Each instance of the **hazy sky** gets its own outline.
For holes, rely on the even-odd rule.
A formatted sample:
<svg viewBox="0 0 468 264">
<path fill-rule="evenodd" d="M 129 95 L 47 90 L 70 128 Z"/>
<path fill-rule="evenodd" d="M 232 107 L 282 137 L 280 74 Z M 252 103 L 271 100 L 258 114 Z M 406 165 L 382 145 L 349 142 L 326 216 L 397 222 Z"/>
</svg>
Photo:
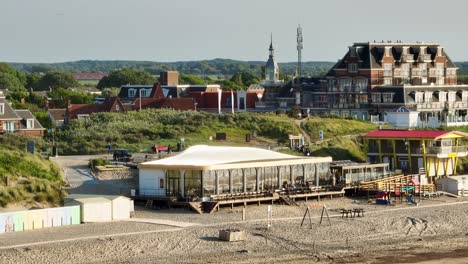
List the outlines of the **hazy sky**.
<svg viewBox="0 0 468 264">
<path fill-rule="evenodd" d="M 115 60 L 119 59 L 161 61 L 197 60 L 219 58 L 266 61 L 271 32 L 273 36 L 276 57 L 279 62 L 296 61 L 296 27 L 300 23 L 303 29 L 304 46 L 303 61 L 335 61 L 343 56 L 353 42 L 391 40 L 437 42 L 442 44 L 451 58 L 456 61 L 468 60 L 468 31 L 467 12 L 468 2 L 460 0 L 394 0 L 390 1 L 368 0 L 228 0 L 23 0 L 0 0 L 0 61 L 17 62 L 58 62 L 87 59 L 100 60 Z"/>
</svg>

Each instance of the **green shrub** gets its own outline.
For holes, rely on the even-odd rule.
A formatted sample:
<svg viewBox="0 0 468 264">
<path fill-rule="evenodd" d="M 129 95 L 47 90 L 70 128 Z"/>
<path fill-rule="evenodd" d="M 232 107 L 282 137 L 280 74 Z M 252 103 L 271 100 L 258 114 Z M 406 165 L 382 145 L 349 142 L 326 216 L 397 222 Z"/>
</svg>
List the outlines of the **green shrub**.
<svg viewBox="0 0 468 264">
<path fill-rule="evenodd" d="M 94 159 L 90 159 L 89 162 L 89 167 L 91 168 L 95 168 L 97 166 L 103 166 L 111 164 L 109 163 L 111 162 L 106 159 L 98 158 Z"/>
</svg>

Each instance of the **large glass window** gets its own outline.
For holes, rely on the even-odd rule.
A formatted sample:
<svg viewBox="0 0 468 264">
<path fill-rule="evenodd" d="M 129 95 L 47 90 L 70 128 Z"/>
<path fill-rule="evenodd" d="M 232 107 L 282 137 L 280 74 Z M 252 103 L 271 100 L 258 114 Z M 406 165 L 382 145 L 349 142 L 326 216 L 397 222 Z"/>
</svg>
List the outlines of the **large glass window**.
<svg viewBox="0 0 468 264">
<path fill-rule="evenodd" d="M 326 185 L 331 184 L 331 178 L 329 177 L 330 171 L 329 173 L 330 168 L 330 164 L 328 163 L 318 163 L 317 166 L 317 172 L 319 179 L 319 184 L 322 185 Z"/>
<path fill-rule="evenodd" d="M 300 165 L 294 165 L 292 166 L 292 170 L 293 180 L 296 185 L 299 185 L 304 183 L 304 175 L 303 166 L 299 164 Z"/>
<path fill-rule="evenodd" d="M 195 171 L 187 170 L 185 173 L 184 179 L 185 189 L 185 196 L 200 197 L 201 197 L 201 171 Z"/>
<path fill-rule="evenodd" d="M 179 196 L 181 191 L 180 180 L 180 171 L 178 170 L 168 170 L 166 176 L 167 174 L 167 186 L 166 191 L 168 196 Z"/>
<path fill-rule="evenodd" d="M 248 169 L 244 169 L 244 171 L 246 179 L 246 191 L 248 192 L 252 192 L 256 191 L 256 169 L 254 168 L 246 168 Z"/>
<path fill-rule="evenodd" d="M 394 93 L 384 93 L 382 94 L 383 98 L 383 103 L 392 103 L 393 101 L 393 99 Z"/>
<path fill-rule="evenodd" d="M 203 180 L 203 187 L 204 195 L 205 197 L 216 194 L 216 178 L 215 171 L 209 170 L 211 171 L 204 171 Z"/>
<path fill-rule="evenodd" d="M 229 185 L 230 187 L 229 178 L 229 171 L 227 170 L 217 170 L 218 179 L 219 183 L 219 193 L 221 194 L 230 193 L 230 192 Z"/>
<path fill-rule="evenodd" d="M 275 167 L 265 167 L 260 169 L 261 173 L 261 174 L 260 187 L 261 185 L 263 191 L 273 191 L 278 188 L 277 168 Z"/>
<path fill-rule="evenodd" d="M 240 169 L 232 169 L 231 172 L 232 183 L 232 187 L 233 193 L 242 193 L 243 191 L 243 177 L 242 170 Z"/>
<path fill-rule="evenodd" d="M 359 78 L 354 80 L 357 93 L 358 92 L 363 92 L 367 91 L 368 81 L 368 79 L 364 78 Z"/>
<path fill-rule="evenodd" d="M 347 89 L 350 89 L 352 85 L 352 79 L 350 78 L 346 78 L 342 79 L 339 79 L 338 82 L 339 89 L 343 91 Z"/>
</svg>

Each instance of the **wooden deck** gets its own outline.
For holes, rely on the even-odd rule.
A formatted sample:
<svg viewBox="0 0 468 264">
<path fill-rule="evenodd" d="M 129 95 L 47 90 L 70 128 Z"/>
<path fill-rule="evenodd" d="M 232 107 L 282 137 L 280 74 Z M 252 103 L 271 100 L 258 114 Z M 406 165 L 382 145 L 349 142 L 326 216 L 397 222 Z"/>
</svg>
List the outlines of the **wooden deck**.
<svg viewBox="0 0 468 264">
<path fill-rule="evenodd" d="M 296 189 L 292 191 L 262 192 L 239 193 L 235 194 L 231 194 L 211 195 L 211 201 L 177 201 L 176 197 L 154 196 L 145 196 L 139 195 L 130 197 L 135 200 L 146 201 L 147 207 L 151 209 L 154 201 L 165 202 L 170 207 L 184 207 L 189 208 L 198 213 L 211 213 L 216 210 L 219 210 L 219 207 L 223 205 L 230 205 L 232 209 L 236 205 L 259 204 L 267 202 L 272 204 L 278 202 L 289 205 L 296 205 L 296 199 L 301 199 L 306 201 L 310 198 L 317 198 L 326 197 L 331 199 L 335 196 L 344 196 L 345 192 L 344 188 L 340 190 L 332 191 L 317 188 L 315 189 L 306 188 L 302 189 Z"/>
</svg>

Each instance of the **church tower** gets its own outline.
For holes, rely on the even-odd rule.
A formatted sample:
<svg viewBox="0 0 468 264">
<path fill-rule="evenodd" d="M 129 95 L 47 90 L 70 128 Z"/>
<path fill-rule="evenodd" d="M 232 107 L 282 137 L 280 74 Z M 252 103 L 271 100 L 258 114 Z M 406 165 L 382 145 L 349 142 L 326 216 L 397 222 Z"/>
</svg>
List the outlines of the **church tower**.
<svg viewBox="0 0 468 264">
<path fill-rule="evenodd" d="M 279 68 L 277 63 L 274 59 L 274 50 L 272 42 L 272 35 L 269 50 L 269 58 L 266 64 L 265 71 L 265 81 L 274 83 L 279 81 Z"/>
</svg>

